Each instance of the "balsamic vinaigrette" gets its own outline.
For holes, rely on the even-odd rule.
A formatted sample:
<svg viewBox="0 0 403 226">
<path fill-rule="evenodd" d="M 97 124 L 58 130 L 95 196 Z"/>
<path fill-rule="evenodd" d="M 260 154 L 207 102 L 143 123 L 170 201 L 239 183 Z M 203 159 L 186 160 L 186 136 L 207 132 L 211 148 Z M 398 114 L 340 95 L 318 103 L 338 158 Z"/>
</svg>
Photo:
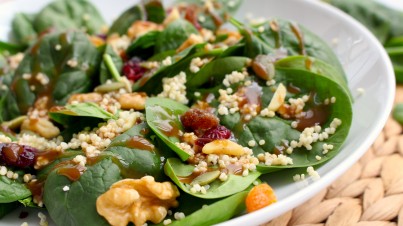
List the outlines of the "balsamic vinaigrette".
<svg viewBox="0 0 403 226">
<path fill-rule="evenodd" d="M 157 106 L 152 106 L 150 107 L 157 117 L 154 122 L 154 123 L 159 130 L 167 136 L 170 137 L 178 137 L 179 139 L 180 128 L 179 130 L 180 126 L 177 124 L 179 123 L 179 119 L 175 118 L 174 114 L 171 115 L 169 111 L 166 109 L 160 106 L 155 105 Z"/>
</svg>

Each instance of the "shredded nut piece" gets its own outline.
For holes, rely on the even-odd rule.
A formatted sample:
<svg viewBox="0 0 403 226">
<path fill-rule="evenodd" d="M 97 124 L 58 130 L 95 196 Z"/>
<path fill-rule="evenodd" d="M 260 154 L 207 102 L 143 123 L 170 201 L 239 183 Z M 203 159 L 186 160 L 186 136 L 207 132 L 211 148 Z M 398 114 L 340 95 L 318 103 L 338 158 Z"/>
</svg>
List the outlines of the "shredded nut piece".
<svg viewBox="0 0 403 226">
<path fill-rule="evenodd" d="M 133 93 L 122 94 L 118 100 L 121 106 L 121 109 L 130 110 L 128 109 L 140 110 L 144 110 L 145 108 L 145 104 L 147 96 L 147 94 L 142 92 L 135 92 Z"/>
<path fill-rule="evenodd" d="M 276 111 L 282 106 L 285 101 L 286 93 L 287 92 L 286 87 L 282 84 L 280 83 L 276 90 L 270 103 L 268 107 L 268 109 L 272 111 Z"/>
<path fill-rule="evenodd" d="M 163 22 L 163 24 L 165 27 L 169 25 L 171 23 L 180 18 L 180 14 L 178 9 L 176 8 L 178 7 L 173 7 L 171 11 L 168 16 L 167 16 Z"/>
<path fill-rule="evenodd" d="M 93 92 L 94 93 L 76 94 L 71 95 L 68 101 L 69 104 L 72 104 L 73 102 L 77 102 L 81 103 L 90 102 L 98 103 L 102 101 L 103 98 L 101 94 Z"/>
<path fill-rule="evenodd" d="M 229 140 L 215 140 L 209 143 L 208 143 L 203 147 L 202 152 L 206 154 L 218 154 L 216 155 L 223 154 L 236 156 L 240 156 L 245 154 L 245 152 L 244 148 L 240 145 L 236 143 Z"/>
<path fill-rule="evenodd" d="M 175 185 L 170 182 L 164 182 L 162 183 L 156 182 L 152 176 L 145 176 L 140 179 L 126 179 L 119 181 L 112 185 L 110 189 L 105 193 L 98 197 L 96 204 L 97 212 L 104 217 L 112 226 L 126 226 L 129 222 L 133 222 L 137 226 L 141 226 L 149 220 L 154 223 L 160 223 L 166 216 L 169 208 L 178 206 L 176 199 L 179 195 L 179 192 Z"/>
<path fill-rule="evenodd" d="M 54 126 L 52 122 L 51 123 L 48 119 L 42 118 L 27 118 L 29 119 L 24 120 L 21 126 L 21 130 L 28 130 L 36 133 L 45 138 L 50 139 L 55 137 L 59 135 L 60 131 L 58 127 Z"/>
<path fill-rule="evenodd" d="M 128 30 L 127 34 L 129 38 L 133 39 L 140 36 L 145 34 L 151 31 L 160 30 L 162 30 L 162 26 L 158 24 L 152 22 L 146 21 L 135 21 Z"/>
<path fill-rule="evenodd" d="M 203 43 L 204 41 L 203 37 L 202 37 L 199 35 L 194 34 L 190 34 L 190 35 L 186 41 L 182 43 L 182 44 L 176 51 L 176 52 L 180 52 L 189 47 L 193 45 Z"/>
</svg>

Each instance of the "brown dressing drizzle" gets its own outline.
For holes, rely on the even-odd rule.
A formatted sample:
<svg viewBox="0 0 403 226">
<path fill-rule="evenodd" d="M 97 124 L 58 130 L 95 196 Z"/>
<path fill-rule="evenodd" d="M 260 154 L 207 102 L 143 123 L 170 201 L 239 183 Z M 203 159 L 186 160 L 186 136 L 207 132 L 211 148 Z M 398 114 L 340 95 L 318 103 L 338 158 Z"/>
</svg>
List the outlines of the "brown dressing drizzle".
<svg viewBox="0 0 403 226">
<path fill-rule="evenodd" d="M 310 127 L 317 125 L 323 125 L 328 119 L 330 114 L 330 110 L 328 105 L 319 104 L 321 105 L 316 105 L 309 109 L 303 117 L 299 118 L 296 120 L 298 124 L 296 129 L 302 132 L 305 128 Z"/>
<path fill-rule="evenodd" d="M 142 137 L 138 136 L 134 136 L 132 137 L 126 141 L 126 146 L 130 148 L 133 148 L 142 150 L 153 151 L 155 147 L 154 146 L 151 142 L 146 139 Z"/>
<path fill-rule="evenodd" d="M 152 106 L 150 110 L 157 114 L 156 115 L 157 117 L 154 122 L 157 128 L 164 134 L 169 137 L 178 137 L 179 139 L 179 131 L 180 133 L 179 126 L 177 124 L 178 119 L 175 118 L 175 116 L 171 115 L 167 112 L 167 110 L 160 106 Z"/>
<path fill-rule="evenodd" d="M 43 190 L 45 181 L 41 180 L 35 180 L 26 184 L 27 188 L 31 191 L 33 198 L 33 200 L 35 200 L 39 203 L 41 200 L 42 202 L 43 194 Z"/>
</svg>

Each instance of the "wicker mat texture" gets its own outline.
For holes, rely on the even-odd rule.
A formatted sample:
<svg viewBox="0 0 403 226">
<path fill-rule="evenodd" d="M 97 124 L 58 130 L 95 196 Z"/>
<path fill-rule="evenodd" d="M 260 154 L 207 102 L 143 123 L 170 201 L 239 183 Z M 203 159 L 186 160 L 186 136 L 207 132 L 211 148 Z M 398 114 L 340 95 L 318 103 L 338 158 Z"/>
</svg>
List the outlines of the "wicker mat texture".
<svg viewBox="0 0 403 226">
<path fill-rule="evenodd" d="M 363 157 L 355 164 L 343 175 L 327 188 L 305 203 L 264 225 L 265 226 L 292 226 L 296 225 L 301 226 L 403 226 L 403 128 L 395 121 L 390 117 L 381 133 Z M 403 86 L 397 87 L 395 103 L 403 103 Z"/>
</svg>

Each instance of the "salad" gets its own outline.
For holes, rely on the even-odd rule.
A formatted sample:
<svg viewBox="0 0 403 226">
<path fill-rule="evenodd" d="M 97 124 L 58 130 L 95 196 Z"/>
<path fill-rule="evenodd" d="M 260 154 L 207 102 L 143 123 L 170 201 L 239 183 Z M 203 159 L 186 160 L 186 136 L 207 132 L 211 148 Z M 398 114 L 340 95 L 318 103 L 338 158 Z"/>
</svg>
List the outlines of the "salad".
<svg viewBox="0 0 403 226">
<path fill-rule="evenodd" d="M 258 179 L 264 174 L 294 168 L 302 168 L 306 173 L 294 175 L 294 180 L 319 179 L 316 168 L 336 155 L 348 134 L 352 118 L 352 99 L 344 72 L 336 56 L 323 40 L 296 22 L 278 18 L 240 22 L 231 16 L 243 2 L 239 0 L 180 1 L 166 9 L 159 0 L 147 0 L 126 10 L 108 27 L 92 3 L 84 0 L 56 0 L 35 14 L 17 13 L 12 23 L 11 41 L 0 41 L 0 217 L 20 206 L 45 208 L 56 225 L 128 225 L 209 225 L 225 221 L 242 213 L 256 211 L 276 201 L 275 191 L 266 183 Z M 223 29 L 222 24 L 232 24 L 232 29 Z"/>
</svg>

